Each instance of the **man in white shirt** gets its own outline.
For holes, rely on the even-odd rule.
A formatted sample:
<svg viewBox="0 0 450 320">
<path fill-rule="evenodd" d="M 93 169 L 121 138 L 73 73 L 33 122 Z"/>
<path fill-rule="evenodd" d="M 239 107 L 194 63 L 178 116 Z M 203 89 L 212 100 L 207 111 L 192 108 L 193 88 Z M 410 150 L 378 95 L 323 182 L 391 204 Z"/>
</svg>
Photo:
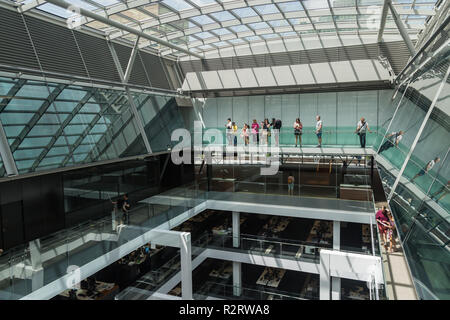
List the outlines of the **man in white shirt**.
<svg viewBox="0 0 450 320">
<path fill-rule="evenodd" d="M 434 165 L 440 161 L 440 159 L 441 158 L 437 157 L 435 159 L 428 162 L 424 168 L 419 171 L 419 173 L 418 173 L 412 178 L 411 182 L 413 182 L 417 177 L 422 176 L 434 167 Z"/>
<path fill-rule="evenodd" d="M 315 147 L 321 147 L 322 141 L 322 132 L 323 124 L 320 116 L 318 114 L 316 117 L 316 133 L 318 140 L 318 145 Z"/>
<path fill-rule="evenodd" d="M 387 139 L 380 148 L 379 152 L 378 153 L 380 154 L 385 151 L 389 149 L 395 145 L 395 147 L 398 147 L 398 145 L 404 133 L 401 129 L 400 131 L 396 132 L 392 132 L 391 134 L 385 136 L 386 140 Z M 391 140 L 392 137 L 392 142 Z"/>
<path fill-rule="evenodd" d="M 228 145 L 230 145 L 230 147 L 233 143 L 233 137 L 232 122 L 230 118 L 228 118 L 227 121 L 226 126 L 225 124 L 226 130 L 226 136 L 228 141 Z"/>
<path fill-rule="evenodd" d="M 361 148 L 365 148 L 366 142 L 366 133 L 367 131 L 372 132 L 369 127 L 367 122 L 366 122 L 364 117 L 361 117 L 360 121 L 357 123 L 357 127 L 356 132 L 359 136 Z"/>
</svg>

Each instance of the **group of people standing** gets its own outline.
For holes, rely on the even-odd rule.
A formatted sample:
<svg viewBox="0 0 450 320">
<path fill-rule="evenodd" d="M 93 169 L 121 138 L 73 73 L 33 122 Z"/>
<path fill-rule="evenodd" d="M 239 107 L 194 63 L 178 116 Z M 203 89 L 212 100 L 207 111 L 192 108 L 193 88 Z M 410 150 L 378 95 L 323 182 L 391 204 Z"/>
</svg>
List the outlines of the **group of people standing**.
<svg viewBox="0 0 450 320">
<path fill-rule="evenodd" d="M 240 136 L 244 141 L 245 146 L 249 145 L 250 141 L 250 136 L 252 136 L 254 144 L 260 144 L 260 140 L 261 139 L 261 144 L 265 144 L 268 145 L 269 138 L 273 130 L 276 145 L 279 146 L 279 133 L 282 126 L 282 120 L 273 118 L 271 122 L 267 118 L 259 124 L 255 118 L 250 127 L 246 122 L 241 131 Z M 235 122 L 231 121 L 231 118 L 228 118 L 225 125 L 226 129 L 226 134 L 228 145 L 232 145 L 237 146 L 238 127 Z"/>
<path fill-rule="evenodd" d="M 251 126 L 245 123 L 241 131 L 240 136 L 244 141 L 244 145 L 249 145 L 251 135 L 253 139 L 253 143 L 258 144 L 264 144 L 268 145 L 269 139 L 273 131 L 276 146 L 279 146 L 279 135 L 282 125 L 282 120 L 273 118 L 271 122 L 267 118 L 260 123 L 254 118 Z M 237 146 L 237 142 L 238 128 L 235 122 L 228 118 L 225 125 L 226 129 L 226 134 L 228 145 L 232 145 Z M 302 146 L 302 141 L 303 125 L 299 118 L 297 118 L 293 125 L 295 140 L 295 146 Z M 322 141 L 322 131 L 323 125 L 320 116 L 316 116 L 316 134 L 318 139 L 318 143 L 317 147 L 321 147 Z"/>
<path fill-rule="evenodd" d="M 260 123 L 254 118 L 251 126 L 245 122 L 240 134 L 244 141 L 244 145 L 249 145 L 251 135 L 253 138 L 253 143 L 260 144 L 260 136 L 263 144 L 267 144 L 270 136 L 274 131 L 275 145 L 279 146 L 279 135 L 282 125 L 282 120 L 273 118 L 271 122 L 267 118 Z M 237 145 L 238 126 L 229 117 L 225 126 L 228 145 Z M 366 133 L 371 131 L 367 122 L 363 116 L 358 123 L 355 133 L 359 136 L 361 148 L 365 148 L 366 144 Z M 299 117 L 296 119 L 293 125 L 295 140 L 295 147 L 299 146 L 302 147 L 302 143 L 303 125 Z M 320 115 L 316 115 L 315 133 L 318 140 L 318 145 L 315 147 L 322 147 L 322 142 L 323 122 Z M 391 140 L 387 140 L 380 152 L 384 151 L 393 146 Z M 396 145 L 400 141 L 403 134 L 401 130 L 399 134 L 395 133 Z"/>
</svg>

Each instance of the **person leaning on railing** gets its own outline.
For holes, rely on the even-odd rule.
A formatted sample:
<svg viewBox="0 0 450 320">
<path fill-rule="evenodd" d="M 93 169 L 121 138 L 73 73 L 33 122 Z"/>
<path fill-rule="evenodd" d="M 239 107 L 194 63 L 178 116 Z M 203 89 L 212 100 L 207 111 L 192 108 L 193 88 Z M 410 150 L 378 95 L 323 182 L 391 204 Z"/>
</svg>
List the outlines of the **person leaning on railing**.
<svg viewBox="0 0 450 320">
<path fill-rule="evenodd" d="M 397 132 L 392 132 L 392 133 L 385 136 L 386 140 L 387 139 L 380 148 L 379 152 L 380 154 L 385 151 L 389 149 L 394 146 L 397 147 L 398 147 L 398 145 L 403 136 L 404 132 L 404 131 L 401 130 Z"/>
</svg>

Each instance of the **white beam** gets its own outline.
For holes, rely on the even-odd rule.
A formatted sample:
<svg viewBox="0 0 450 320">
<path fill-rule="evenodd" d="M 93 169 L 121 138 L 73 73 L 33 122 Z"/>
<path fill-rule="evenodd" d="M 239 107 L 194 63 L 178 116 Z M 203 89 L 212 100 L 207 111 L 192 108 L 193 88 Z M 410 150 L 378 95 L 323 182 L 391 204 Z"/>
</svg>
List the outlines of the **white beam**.
<svg viewBox="0 0 450 320">
<path fill-rule="evenodd" d="M 414 45 L 409 37 L 408 33 L 400 17 L 396 11 L 390 0 L 386 0 L 391 12 L 398 29 L 404 41 L 407 46 L 411 56 L 414 56 L 416 53 L 414 46 Z"/>
<path fill-rule="evenodd" d="M 383 4 L 381 15 L 380 25 L 377 38 L 377 42 L 381 42 L 386 22 L 388 10 L 389 10 L 388 1 L 391 1 L 389 0 L 385 0 Z"/>
</svg>

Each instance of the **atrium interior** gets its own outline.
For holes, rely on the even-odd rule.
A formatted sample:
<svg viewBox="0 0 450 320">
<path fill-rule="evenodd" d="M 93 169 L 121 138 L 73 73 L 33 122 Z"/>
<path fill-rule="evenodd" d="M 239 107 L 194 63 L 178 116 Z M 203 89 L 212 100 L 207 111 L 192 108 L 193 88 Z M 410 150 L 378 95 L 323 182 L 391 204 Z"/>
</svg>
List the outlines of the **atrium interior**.
<svg viewBox="0 0 450 320">
<path fill-rule="evenodd" d="M 450 0 L 0 0 L 0 300 L 450 300 Z"/>
</svg>

